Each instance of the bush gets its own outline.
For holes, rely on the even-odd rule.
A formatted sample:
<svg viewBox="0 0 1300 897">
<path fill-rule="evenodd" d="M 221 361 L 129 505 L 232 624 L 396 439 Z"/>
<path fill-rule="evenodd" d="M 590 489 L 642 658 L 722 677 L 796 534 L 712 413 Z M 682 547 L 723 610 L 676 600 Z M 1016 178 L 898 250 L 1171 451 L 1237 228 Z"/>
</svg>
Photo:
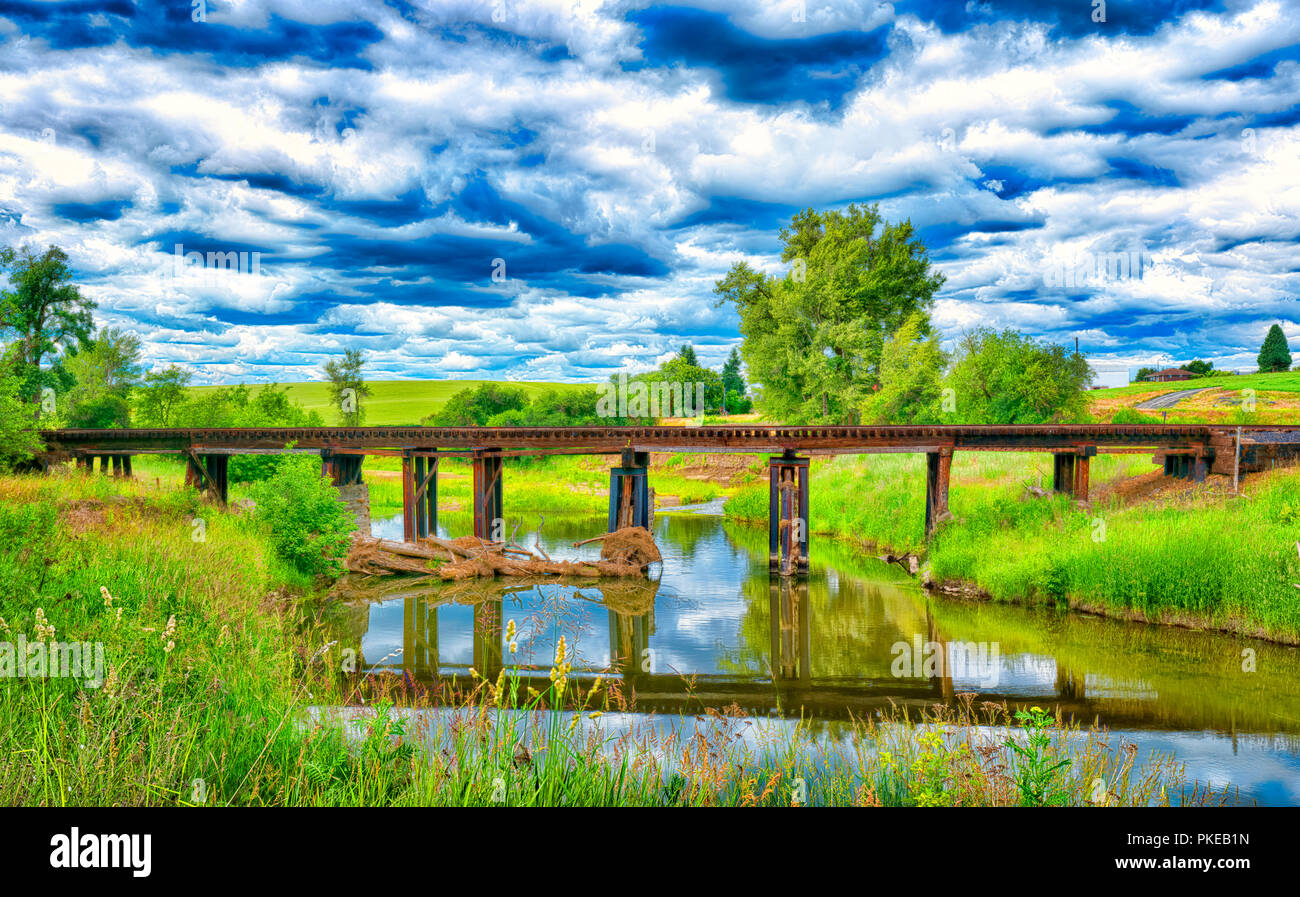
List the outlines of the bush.
<svg viewBox="0 0 1300 897">
<path fill-rule="evenodd" d="M 508 412 L 521 411 L 527 407 L 529 402 L 527 392 L 520 387 L 494 384 L 483 384 L 475 388 L 461 390 L 453 395 L 442 408 L 425 419 L 425 425 L 439 427 L 485 426 L 493 418 Z"/>
<path fill-rule="evenodd" d="M 321 475 L 320 462 L 314 455 L 279 455 L 276 469 L 270 477 L 253 485 L 253 496 L 257 504 L 257 517 L 269 525 L 272 533 L 272 544 L 277 554 L 301 572 L 308 575 L 336 575 L 342 571 L 342 560 L 348 549 L 350 535 L 356 525 L 332 484 Z"/>
</svg>

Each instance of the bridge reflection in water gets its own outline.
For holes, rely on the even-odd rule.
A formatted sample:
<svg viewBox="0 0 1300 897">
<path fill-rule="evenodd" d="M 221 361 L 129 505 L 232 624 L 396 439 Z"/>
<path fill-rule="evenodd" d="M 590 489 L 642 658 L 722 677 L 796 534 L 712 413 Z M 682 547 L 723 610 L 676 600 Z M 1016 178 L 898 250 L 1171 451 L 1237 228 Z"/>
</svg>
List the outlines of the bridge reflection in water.
<svg viewBox="0 0 1300 897">
<path fill-rule="evenodd" d="M 845 543 L 826 542 L 815 548 L 807 577 L 770 576 L 765 530 L 684 514 L 657 516 L 652 525 L 665 560 L 656 577 L 567 585 L 473 581 L 418 587 L 415 580 L 384 579 L 381 602 L 347 597 L 377 582 L 346 583 L 337 601 L 340 646 L 355 649 L 368 669 L 431 684 L 468 681 L 470 667 L 491 678 L 506 664 L 517 666 L 537 689 L 546 688 L 557 637 L 565 635 L 576 684 L 606 674 L 638 710 L 691 713 L 737 704 L 745 713 L 841 720 L 897 705 L 921 707 L 973 693 L 981 700 L 1057 708 L 1084 726 L 1098 720 L 1113 728 L 1219 733 L 1234 744 L 1237 734 L 1277 735 L 1294 752 L 1300 732 L 1300 652 L 1295 648 L 1180 628 L 1137 624 L 1054 610 L 929 597 L 909 576 Z M 542 544 L 554 558 L 597 552 L 595 545 L 571 548 L 591 527 L 590 521 L 549 520 Z M 510 654 L 501 627 L 512 619 L 517 624 L 517 653 Z M 972 648 L 991 648 L 987 667 L 970 663 Z M 1246 649 L 1255 663 L 1243 666 Z"/>
<path fill-rule="evenodd" d="M 982 701 L 1042 702 L 1046 695 L 984 688 L 968 680 L 954 685 L 952 645 L 921 601 L 911 625 L 876 619 L 866 643 L 857 644 L 857 675 L 815 674 L 814 611 L 807 580 L 773 576 L 767 582 L 767 647 L 754 672 L 678 668 L 672 635 L 656 633 L 657 581 L 630 580 L 589 586 L 551 584 L 511 589 L 491 580 L 427 587 L 352 609 L 352 644 L 360 644 L 359 669 L 364 674 L 402 674 L 425 685 L 467 684 L 474 673 L 493 681 L 505 665 L 517 669 L 525 685 L 545 691 L 557 637 L 564 633 L 572 666 L 570 679 L 589 686 L 597 675 L 616 682 L 637 711 L 690 713 L 736 706 L 748 715 L 810 715 L 840 720 L 897 704 L 919 707 L 952 700 L 962 691 L 980 691 Z M 1096 710 L 1087 706 L 1083 676 L 1058 667 L 1056 699 L 1090 719 Z M 934 656 L 930 666 L 909 660 L 896 671 L 900 643 L 912 646 L 927 645 Z M 736 646 L 715 645 L 715 666 L 728 666 Z M 504 632 L 510 619 L 517 623 L 517 654 L 511 654 Z M 917 634 L 899 641 L 909 627 Z"/>
</svg>

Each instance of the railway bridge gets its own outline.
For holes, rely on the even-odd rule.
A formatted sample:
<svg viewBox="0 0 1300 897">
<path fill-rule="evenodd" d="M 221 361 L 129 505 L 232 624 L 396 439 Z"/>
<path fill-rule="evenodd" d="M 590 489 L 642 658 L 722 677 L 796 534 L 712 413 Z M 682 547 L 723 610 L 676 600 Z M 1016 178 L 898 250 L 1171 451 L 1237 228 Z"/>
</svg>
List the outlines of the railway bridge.
<svg viewBox="0 0 1300 897">
<path fill-rule="evenodd" d="M 1203 481 L 1209 471 L 1234 475 L 1300 459 L 1300 426 L 1104 425 L 960 426 L 776 426 L 771 425 L 451 428 L 377 427 L 166 429 L 64 429 L 45 432 L 46 451 L 39 460 L 45 466 L 72 461 L 84 471 L 92 470 L 98 457 L 100 473 L 131 476 L 131 456 L 142 454 L 180 454 L 187 460 L 187 481 L 225 502 L 228 461 L 231 455 L 279 453 L 285 451 L 319 453 L 324 473 L 339 487 L 361 483 L 365 455 L 401 457 L 404 504 L 404 536 L 409 542 L 436 531 L 438 461 L 451 456 L 466 459 L 473 465 L 473 533 L 487 540 L 502 514 L 505 458 L 578 453 L 620 456 L 610 472 L 609 528 L 649 524 L 649 452 L 745 453 L 769 455 L 769 556 L 771 569 L 786 574 L 805 572 L 808 561 L 809 462 L 812 456 L 860 453 L 924 453 L 927 457 L 925 515 L 927 537 L 948 515 L 948 487 L 953 454 L 958 451 L 1033 451 L 1053 456 L 1053 489 L 1088 501 L 1090 460 L 1100 453 L 1152 454 L 1168 475 Z"/>
</svg>

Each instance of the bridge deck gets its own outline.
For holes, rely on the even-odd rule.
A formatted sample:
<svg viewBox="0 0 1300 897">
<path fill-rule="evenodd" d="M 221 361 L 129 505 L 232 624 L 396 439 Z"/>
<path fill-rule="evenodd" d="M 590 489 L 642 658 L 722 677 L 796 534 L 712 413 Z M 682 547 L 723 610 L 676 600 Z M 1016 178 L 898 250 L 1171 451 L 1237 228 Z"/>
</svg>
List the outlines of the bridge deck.
<svg viewBox="0 0 1300 897">
<path fill-rule="evenodd" d="M 1169 474 L 1203 482 L 1209 472 L 1237 474 L 1300 457 L 1300 428 L 1280 426 L 1234 428 L 1205 425 L 919 426 L 726 426 L 513 427 L 489 428 L 375 427 L 55 430 L 44 433 L 48 451 L 39 461 L 45 467 L 72 458 L 82 472 L 90 472 L 98 455 L 100 472 L 130 477 L 132 454 L 177 452 L 186 456 L 186 484 L 200 487 L 224 504 L 228 496 L 229 455 L 283 451 L 320 452 L 323 474 L 341 488 L 362 485 L 362 455 L 401 455 L 404 540 L 413 543 L 437 530 L 437 457 L 459 454 L 472 459 L 474 535 L 488 540 L 503 521 L 503 457 L 522 454 L 621 453 L 622 463 L 610 471 L 609 532 L 628 526 L 646 526 L 651 503 L 648 490 L 649 452 L 741 452 L 769 454 L 769 569 L 786 577 L 807 573 L 810 454 L 913 452 L 926 454 L 924 520 L 927 539 L 950 517 L 947 493 L 955 451 L 1029 451 L 1052 453 L 1052 488 L 1086 504 L 1089 498 L 1090 458 L 1100 452 L 1153 453 Z"/>
<path fill-rule="evenodd" d="M 645 451 L 781 453 L 785 451 L 835 453 L 934 451 L 941 449 L 985 451 L 1075 451 L 1086 445 L 1101 451 L 1195 450 L 1205 448 L 1213 438 L 1234 435 L 1237 428 L 1194 425 L 886 426 L 727 426 L 491 427 L 379 427 L 51 430 L 44 435 L 50 451 L 84 454 L 176 452 L 189 450 L 228 453 L 280 450 L 292 442 L 297 449 L 347 451 L 433 449 L 444 450 L 495 449 L 535 452 L 587 450 L 592 452 Z M 1255 426 L 1244 429 L 1248 441 L 1300 441 L 1300 427 Z"/>
</svg>

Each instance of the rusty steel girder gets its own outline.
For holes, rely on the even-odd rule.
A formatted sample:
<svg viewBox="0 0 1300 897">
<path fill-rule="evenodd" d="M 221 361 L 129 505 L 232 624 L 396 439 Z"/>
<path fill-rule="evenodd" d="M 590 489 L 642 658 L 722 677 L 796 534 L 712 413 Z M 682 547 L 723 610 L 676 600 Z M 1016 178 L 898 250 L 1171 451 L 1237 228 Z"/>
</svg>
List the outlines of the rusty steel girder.
<svg viewBox="0 0 1300 897">
<path fill-rule="evenodd" d="M 549 450 L 605 452 L 626 449 L 641 451 L 705 451 L 775 453 L 798 450 L 831 453 L 962 450 L 985 451 L 1079 451 L 1091 445 L 1102 451 L 1206 450 L 1216 435 L 1220 440 L 1236 429 L 1203 425 L 1086 425 L 972 426 L 768 426 L 746 425 L 703 426 L 519 427 L 342 427 L 292 428 L 70 429 L 47 431 L 44 435 L 49 452 L 82 454 L 175 453 L 189 450 L 225 453 L 277 451 L 291 444 L 299 451 L 436 449 L 447 451 L 493 448 L 545 453 Z M 1300 432 L 1294 427 L 1247 427 L 1250 437 L 1262 440 L 1300 440 Z"/>
</svg>

